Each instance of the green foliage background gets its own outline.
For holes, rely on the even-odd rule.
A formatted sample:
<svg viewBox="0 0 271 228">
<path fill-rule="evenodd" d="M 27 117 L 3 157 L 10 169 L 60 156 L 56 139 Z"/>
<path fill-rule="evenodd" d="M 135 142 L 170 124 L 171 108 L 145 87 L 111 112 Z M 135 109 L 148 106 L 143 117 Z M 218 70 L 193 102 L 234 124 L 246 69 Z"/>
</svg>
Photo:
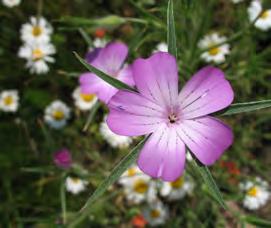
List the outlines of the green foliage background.
<svg viewBox="0 0 271 228">
<path fill-rule="evenodd" d="M 107 37 L 111 39 L 121 39 L 130 46 L 129 62 L 140 56 L 148 57 L 158 42 L 166 41 L 166 13 L 167 1 L 152 1 L 94 0 L 60 0 L 54 1 L 44 0 L 42 15 L 52 23 L 55 31 L 52 40 L 57 49 L 56 62 L 47 75 L 31 75 L 24 67 L 25 62 L 16 56 L 21 43 L 19 31 L 22 24 L 28 22 L 29 16 L 37 14 L 37 0 L 24 0 L 20 6 L 12 9 L 0 5 L 0 91 L 8 89 L 18 89 L 20 93 L 20 107 L 17 114 L 0 113 L 0 154 L 1 188 L 0 222 L 3 227 L 26 227 L 30 225 L 50 227 L 59 222 L 61 214 L 60 190 L 62 171 L 54 167 L 51 155 L 58 149 L 65 147 L 69 148 L 77 165 L 70 172 L 84 177 L 90 182 L 88 191 L 78 196 L 67 195 L 67 205 L 69 216 L 80 209 L 88 196 L 107 175 L 114 166 L 128 151 L 121 151 L 110 148 L 99 135 L 99 124 L 107 110 L 104 106 L 100 108 L 87 132 L 81 132 L 88 115 L 74 109 L 73 118 L 63 130 L 59 131 L 50 130 L 43 122 L 44 108 L 55 99 L 61 99 L 72 107 L 73 103 L 71 93 L 77 85 L 76 75 L 85 70 L 71 52 L 76 51 L 83 56 L 89 47 L 78 30 L 79 27 L 84 29 L 89 36 L 93 37 L 97 21 L 90 25 L 81 20 L 74 21 L 74 17 L 85 18 L 89 22 L 112 14 L 120 17 L 111 17 L 106 21 L 102 21 L 102 25 L 108 29 Z M 267 99 L 271 97 L 271 32 L 262 32 L 253 27 L 248 29 L 249 23 L 247 13 L 249 1 L 236 5 L 227 0 L 196 0 L 192 1 L 175 0 L 175 18 L 177 38 L 179 72 L 181 84 L 188 80 L 192 74 L 206 64 L 199 59 L 200 51 L 197 47 L 198 40 L 211 31 L 217 31 L 229 37 L 239 34 L 236 39 L 231 40 L 231 52 L 225 63 L 218 66 L 225 71 L 235 91 L 235 102 L 241 102 Z M 271 111 L 268 109 L 251 113 L 225 117 L 224 120 L 232 126 L 235 134 L 235 144 L 223 155 L 222 160 L 235 161 L 242 174 L 234 179 L 217 164 L 211 170 L 226 200 L 240 206 L 241 196 L 237 182 L 260 175 L 270 183 L 271 161 L 270 146 L 271 132 Z M 228 218 L 224 211 L 208 197 L 206 186 L 199 184 L 192 198 L 171 205 L 171 218 L 166 227 L 224 227 L 229 224 L 233 226 L 244 221 L 237 216 Z M 97 201 L 92 211 L 95 219 L 86 221 L 90 227 L 129 227 L 130 218 L 141 208 L 127 206 L 122 197 L 115 193 L 121 190 L 114 186 L 106 195 Z M 270 220 L 271 204 L 251 215 Z M 265 8 L 271 8 L 271 3 L 264 1 Z M 250 213 L 242 210 L 241 214 L 249 215 Z M 98 19 L 98 27 L 102 26 Z M 141 20 L 131 20 L 125 17 Z"/>
</svg>

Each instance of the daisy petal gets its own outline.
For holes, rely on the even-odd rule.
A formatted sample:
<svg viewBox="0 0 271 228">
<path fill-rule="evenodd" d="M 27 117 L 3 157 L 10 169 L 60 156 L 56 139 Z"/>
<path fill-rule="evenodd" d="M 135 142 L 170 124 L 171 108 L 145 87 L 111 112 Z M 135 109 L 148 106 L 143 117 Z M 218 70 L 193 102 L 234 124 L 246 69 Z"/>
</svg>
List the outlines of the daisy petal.
<svg viewBox="0 0 271 228">
<path fill-rule="evenodd" d="M 228 106 L 232 103 L 234 95 L 231 87 L 228 81 L 225 79 L 224 74 L 220 69 L 213 67 L 209 66 L 204 68 L 195 74 L 188 82 L 181 91 L 179 95 L 179 100 L 183 113 L 183 118 L 190 119 L 206 115 L 220 110 Z"/>
<path fill-rule="evenodd" d="M 128 136 L 136 136 L 150 133 L 157 129 L 162 120 L 163 111 L 160 106 L 159 106 L 150 100 L 140 95 L 141 94 L 125 91 L 120 91 L 114 96 L 113 96 L 108 105 L 110 109 L 110 112 L 108 117 L 107 122 L 111 130 L 117 134 Z"/>
<path fill-rule="evenodd" d="M 198 118 L 191 120 L 185 120 L 177 130 L 178 135 L 188 147 L 191 151 L 199 160 L 201 162 L 206 165 L 210 165 L 214 163 L 222 154 L 233 142 L 233 134 L 231 129 L 226 125 L 217 119 L 209 116 L 206 117 Z"/>
<path fill-rule="evenodd" d="M 147 59 L 137 59 L 132 66 L 135 83 L 140 93 L 150 99 L 156 103 L 165 107 L 169 105 L 174 103 L 177 99 L 178 95 L 178 73 L 176 61 L 174 57 L 167 53 L 162 52 L 158 52 L 153 55 Z"/>
<path fill-rule="evenodd" d="M 176 131 L 172 128 L 170 129 L 162 125 L 158 130 L 154 132 L 145 144 L 143 148 L 140 153 L 138 160 L 138 165 L 141 170 L 145 173 L 155 178 L 160 178 L 165 181 L 175 181 L 182 173 L 184 169 L 185 161 L 185 146 L 183 142 L 177 137 Z"/>
</svg>

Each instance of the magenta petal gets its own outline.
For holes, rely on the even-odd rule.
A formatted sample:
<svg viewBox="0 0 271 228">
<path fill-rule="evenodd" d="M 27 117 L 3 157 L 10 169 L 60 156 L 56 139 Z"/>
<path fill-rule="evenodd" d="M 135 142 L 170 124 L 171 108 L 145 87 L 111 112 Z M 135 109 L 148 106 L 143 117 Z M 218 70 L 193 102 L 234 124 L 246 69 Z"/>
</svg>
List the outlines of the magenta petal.
<svg viewBox="0 0 271 228">
<path fill-rule="evenodd" d="M 153 54 L 149 59 L 137 59 L 132 66 L 135 83 L 138 89 L 141 94 L 157 103 L 166 107 L 173 104 L 177 101 L 178 93 L 178 73 L 176 61 L 174 57 L 167 53 L 161 52 Z"/>
<path fill-rule="evenodd" d="M 226 125 L 224 123 L 213 117 L 208 116 L 206 117 L 198 118 L 191 120 L 186 120 L 179 126 L 178 131 L 178 135 L 188 147 L 191 151 L 198 159 L 201 162 L 206 165 L 210 165 L 214 163 L 233 142 L 233 134 L 231 129 Z"/>
<path fill-rule="evenodd" d="M 187 119 L 191 119 L 197 117 L 203 116 L 220 110 L 228 106 L 232 103 L 234 95 L 233 91 L 229 82 L 225 79 L 224 74 L 220 69 L 213 67 L 209 66 L 202 69 L 193 76 L 184 87 L 181 91 L 179 95 L 179 102 L 180 102 L 183 114 L 183 118 Z"/>
<path fill-rule="evenodd" d="M 141 170 L 145 173 L 155 178 L 160 178 L 165 181 L 175 181 L 182 173 L 184 169 L 185 161 L 185 146 L 183 142 L 177 137 L 176 131 L 172 128 L 170 129 L 166 127 L 160 127 L 159 130 L 155 131 L 148 140 L 141 151 L 138 160 L 138 165 Z"/>
<path fill-rule="evenodd" d="M 113 42 L 115 43 L 110 43 L 104 48 L 99 51 L 97 58 L 96 58 L 90 63 L 94 66 L 98 68 L 111 76 L 115 76 L 117 75 L 125 60 L 128 54 L 128 47 L 124 44 L 120 42 Z"/>
<path fill-rule="evenodd" d="M 115 95 L 118 90 L 112 86 L 105 82 L 94 74 L 90 73 L 85 73 L 81 75 L 79 80 L 80 84 L 81 92 L 86 94 L 91 93 L 96 94 L 99 99 L 105 103 L 109 103 L 107 102 L 113 97 L 111 96 Z"/>
<path fill-rule="evenodd" d="M 162 121 L 163 111 L 160 106 L 159 106 L 150 100 L 140 95 L 141 94 L 125 91 L 120 91 L 114 96 L 113 96 L 108 105 L 110 109 L 110 112 L 107 121 L 108 125 L 112 131 L 117 134 L 129 136 L 135 136 L 147 134 L 152 132 L 157 129 L 159 125 Z"/>
<path fill-rule="evenodd" d="M 133 77 L 133 74 L 131 66 L 127 65 L 129 66 L 125 66 L 119 73 L 117 79 L 131 86 L 134 86 L 135 84 Z"/>
</svg>

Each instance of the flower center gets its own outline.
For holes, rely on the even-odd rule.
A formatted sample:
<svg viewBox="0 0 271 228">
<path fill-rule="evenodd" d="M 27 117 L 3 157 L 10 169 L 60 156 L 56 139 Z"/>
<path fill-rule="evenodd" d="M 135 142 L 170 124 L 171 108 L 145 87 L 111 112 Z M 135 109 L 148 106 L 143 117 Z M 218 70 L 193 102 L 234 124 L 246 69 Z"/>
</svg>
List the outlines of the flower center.
<svg viewBox="0 0 271 228">
<path fill-rule="evenodd" d="M 256 197 L 258 193 L 258 188 L 254 186 L 255 187 L 250 188 L 247 193 L 249 196 Z"/>
<path fill-rule="evenodd" d="M 213 56 L 217 55 L 220 51 L 219 47 L 214 47 L 216 48 L 212 48 L 207 52 L 212 56 Z"/>
<path fill-rule="evenodd" d="M 148 185 L 144 180 L 140 179 L 136 181 L 134 185 L 134 190 L 135 192 L 143 194 L 144 193 L 148 190 Z"/>
<path fill-rule="evenodd" d="M 181 177 L 175 181 L 170 183 L 170 184 L 172 188 L 176 188 L 177 189 L 182 187 L 184 183 L 184 181 L 183 177 Z"/>
<path fill-rule="evenodd" d="M 261 19 L 267 19 L 269 17 L 269 13 L 266 9 L 260 16 Z"/>
<path fill-rule="evenodd" d="M 59 121 L 63 119 L 64 118 L 64 114 L 63 111 L 58 110 L 54 112 L 53 113 L 52 115 L 55 120 Z"/>
<path fill-rule="evenodd" d="M 136 172 L 136 169 L 135 168 L 132 168 L 128 169 L 128 176 L 130 177 L 135 176 Z"/>
<path fill-rule="evenodd" d="M 81 99 L 85 101 L 85 102 L 89 102 L 94 101 L 92 100 L 96 97 L 95 96 L 94 94 L 83 94 L 81 93 L 80 95 Z"/>
<path fill-rule="evenodd" d="M 14 101 L 13 100 L 12 96 L 8 96 L 4 98 L 4 101 L 3 101 L 6 106 L 11 106 L 9 105 L 13 104 Z"/>
<path fill-rule="evenodd" d="M 78 178 L 71 178 L 71 179 L 74 184 L 78 184 L 80 181 L 80 179 Z"/>
<path fill-rule="evenodd" d="M 37 48 L 32 51 L 33 60 L 36 61 L 42 59 L 44 55 L 41 49 Z"/>
<path fill-rule="evenodd" d="M 178 119 L 179 119 L 177 115 L 173 113 L 174 114 L 170 114 L 168 117 L 170 123 L 172 124 L 178 121 Z"/>
<path fill-rule="evenodd" d="M 40 36 L 42 33 L 42 28 L 41 28 L 38 26 L 34 26 L 32 30 L 32 35 L 36 37 Z"/>
<path fill-rule="evenodd" d="M 156 218 L 160 217 L 160 211 L 156 209 L 152 209 L 154 210 L 151 210 L 150 215 L 152 218 Z"/>
</svg>

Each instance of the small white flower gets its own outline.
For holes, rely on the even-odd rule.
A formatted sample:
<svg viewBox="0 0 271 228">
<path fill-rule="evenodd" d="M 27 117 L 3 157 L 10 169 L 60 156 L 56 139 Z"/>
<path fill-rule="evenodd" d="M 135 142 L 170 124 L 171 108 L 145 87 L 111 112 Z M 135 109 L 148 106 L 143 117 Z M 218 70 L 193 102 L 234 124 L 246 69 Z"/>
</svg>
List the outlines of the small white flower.
<svg viewBox="0 0 271 228">
<path fill-rule="evenodd" d="M 173 182 L 163 182 L 160 192 L 161 196 L 165 197 L 169 200 L 171 201 L 180 199 L 184 198 L 186 194 L 191 194 L 192 191 L 194 187 L 194 185 L 191 180 L 187 177 L 182 176 Z"/>
<path fill-rule="evenodd" d="M 95 94 L 85 94 L 81 93 L 81 91 L 80 87 L 77 87 L 74 91 L 72 96 L 73 96 L 75 104 L 75 106 L 79 109 L 83 111 L 90 110 L 94 105 L 97 101 L 97 98 Z"/>
<path fill-rule="evenodd" d="M 93 47 L 96 48 L 104 48 L 108 42 L 105 38 L 95 38 L 93 42 Z"/>
<path fill-rule="evenodd" d="M 3 5 L 7 6 L 5 7 L 10 7 L 11 8 L 20 4 L 21 2 L 21 0 L 2 0 Z"/>
<path fill-rule="evenodd" d="M 76 195 L 77 194 L 78 194 L 86 189 L 87 182 L 79 178 L 71 177 L 67 177 L 65 182 L 66 186 L 66 190 L 71 193 Z"/>
<path fill-rule="evenodd" d="M 209 49 L 209 50 L 201 54 L 201 58 L 207 62 L 214 62 L 218 64 L 221 63 L 225 62 L 225 57 L 230 51 L 229 52 L 230 47 L 229 44 L 224 44 L 217 47 L 213 47 L 213 46 L 221 43 L 226 41 L 226 37 L 220 35 L 216 33 L 213 33 L 209 35 L 206 35 L 203 39 L 199 41 L 199 48 L 204 49 Z"/>
<path fill-rule="evenodd" d="M 27 60 L 26 68 L 30 68 L 30 72 L 33 73 L 41 74 L 46 73 L 49 71 L 49 67 L 47 64 L 47 62 L 53 63 L 54 62 L 54 58 L 49 55 L 54 55 L 56 51 L 54 46 L 52 44 L 48 43 L 40 43 L 34 42 L 30 44 L 24 44 L 20 49 L 18 55 L 20 55 L 18 56 Z"/>
<path fill-rule="evenodd" d="M 158 201 L 155 202 L 151 204 L 143 210 L 143 215 L 144 217 L 150 225 L 151 226 L 157 226 L 165 224 L 165 223 L 169 216 L 168 209 L 162 202 Z"/>
<path fill-rule="evenodd" d="M 236 4 L 244 1 L 245 0 L 230 0 L 235 4 Z"/>
<path fill-rule="evenodd" d="M 50 35 L 51 35 L 53 31 L 52 26 L 48 23 L 46 19 L 42 17 L 38 19 L 39 18 L 33 17 L 30 18 L 30 23 L 23 24 L 21 28 L 21 38 L 23 42 L 30 43 L 30 44 L 34 42 L 47 43 L 50 41 Z"/>
<path fill-rule="evenodd" d="M 55 129 L 59 129 L 63 127 L 67 124 L 67 121 L 70 117 L 70 108 L 64 103 L 61 101 L 57 100 L 53 102 L 50 105 L 46 107 L 45 112 L 44 119 L 47 124 L 51 127 Z"/>
<path fill-rule="evenodd" d="M 124 186 L 129 185 L 134 181 L 132 180 L 140 175 L 144 175 L 144 173 L 140 170 L 138 166 L 134 164 L 135 165 L 130 166 L 122 175 L 119 180 L 118 183 Z"/>
<path fill-rule="evenodd" d="M 123 185 L 126 198 L 130 203 L 134 204 L 138 204 L 146 201 L 147 202 L 152 202 L 156 200 L 157 198 L 157 183 L 151 179 L 152 178 L 148 176 L 143 173 L 140 174 L 133 177 L 128 181 L 126 180 L 125 184 Z"/>
<path fill-rule="evenodd" d="M 270 197 L 270 193 L 268 190 L 268 186 L 267 182 L 262 180 L 262 179 L 258 177 L 252 182 L 253 181 L 248 181 L 240 184 L 239 186 L 241 190 L 245 192 L 245 196 L 243 202 L 243 206 L 248 209 L 251 210 L 256 210 L 265 205 L 269 199 Z"/>
<path fill-rule="evenodd" d="M 132 138 L 130 137 L 118 135 L 111 131 L 104 119 L 100 126 L 100 132 L 102 136 L 107 142 L 109 144 L 114 148 L 119 148 L 121 149 L 129 147 L 129 146 L 132 142 Z M 106 120 L 106 117 L 105 118 Z"/>
<path fill-rule="evenodd" d="M 160 42 L 162 43 L 157 44 L 156 48 L 153 52 L 153 53 L 158 52 L 168 52 L 168 45 L 164 42 Z"/>
<path fill-rule="evenodd" d="M 262 9 L 262 6 L 260 1 L 259 0 L 256 0 L 252 1 L 248 9 L 249 18 L 252 23 L 260 14 L 260 16 L 255 23 L 255 27 L 263 31 L 266 31 L 271 28 L 271 9 L 265 10 Z"/>
<path fill-rule="evenodd" d="M 18 91 L 16 90 L 7 90 L 0 93 L 0 110 L 4 111 L 5 112 L 16 112 L 18 110 L 19 102 L 19 98 Z"/>
</svg>

